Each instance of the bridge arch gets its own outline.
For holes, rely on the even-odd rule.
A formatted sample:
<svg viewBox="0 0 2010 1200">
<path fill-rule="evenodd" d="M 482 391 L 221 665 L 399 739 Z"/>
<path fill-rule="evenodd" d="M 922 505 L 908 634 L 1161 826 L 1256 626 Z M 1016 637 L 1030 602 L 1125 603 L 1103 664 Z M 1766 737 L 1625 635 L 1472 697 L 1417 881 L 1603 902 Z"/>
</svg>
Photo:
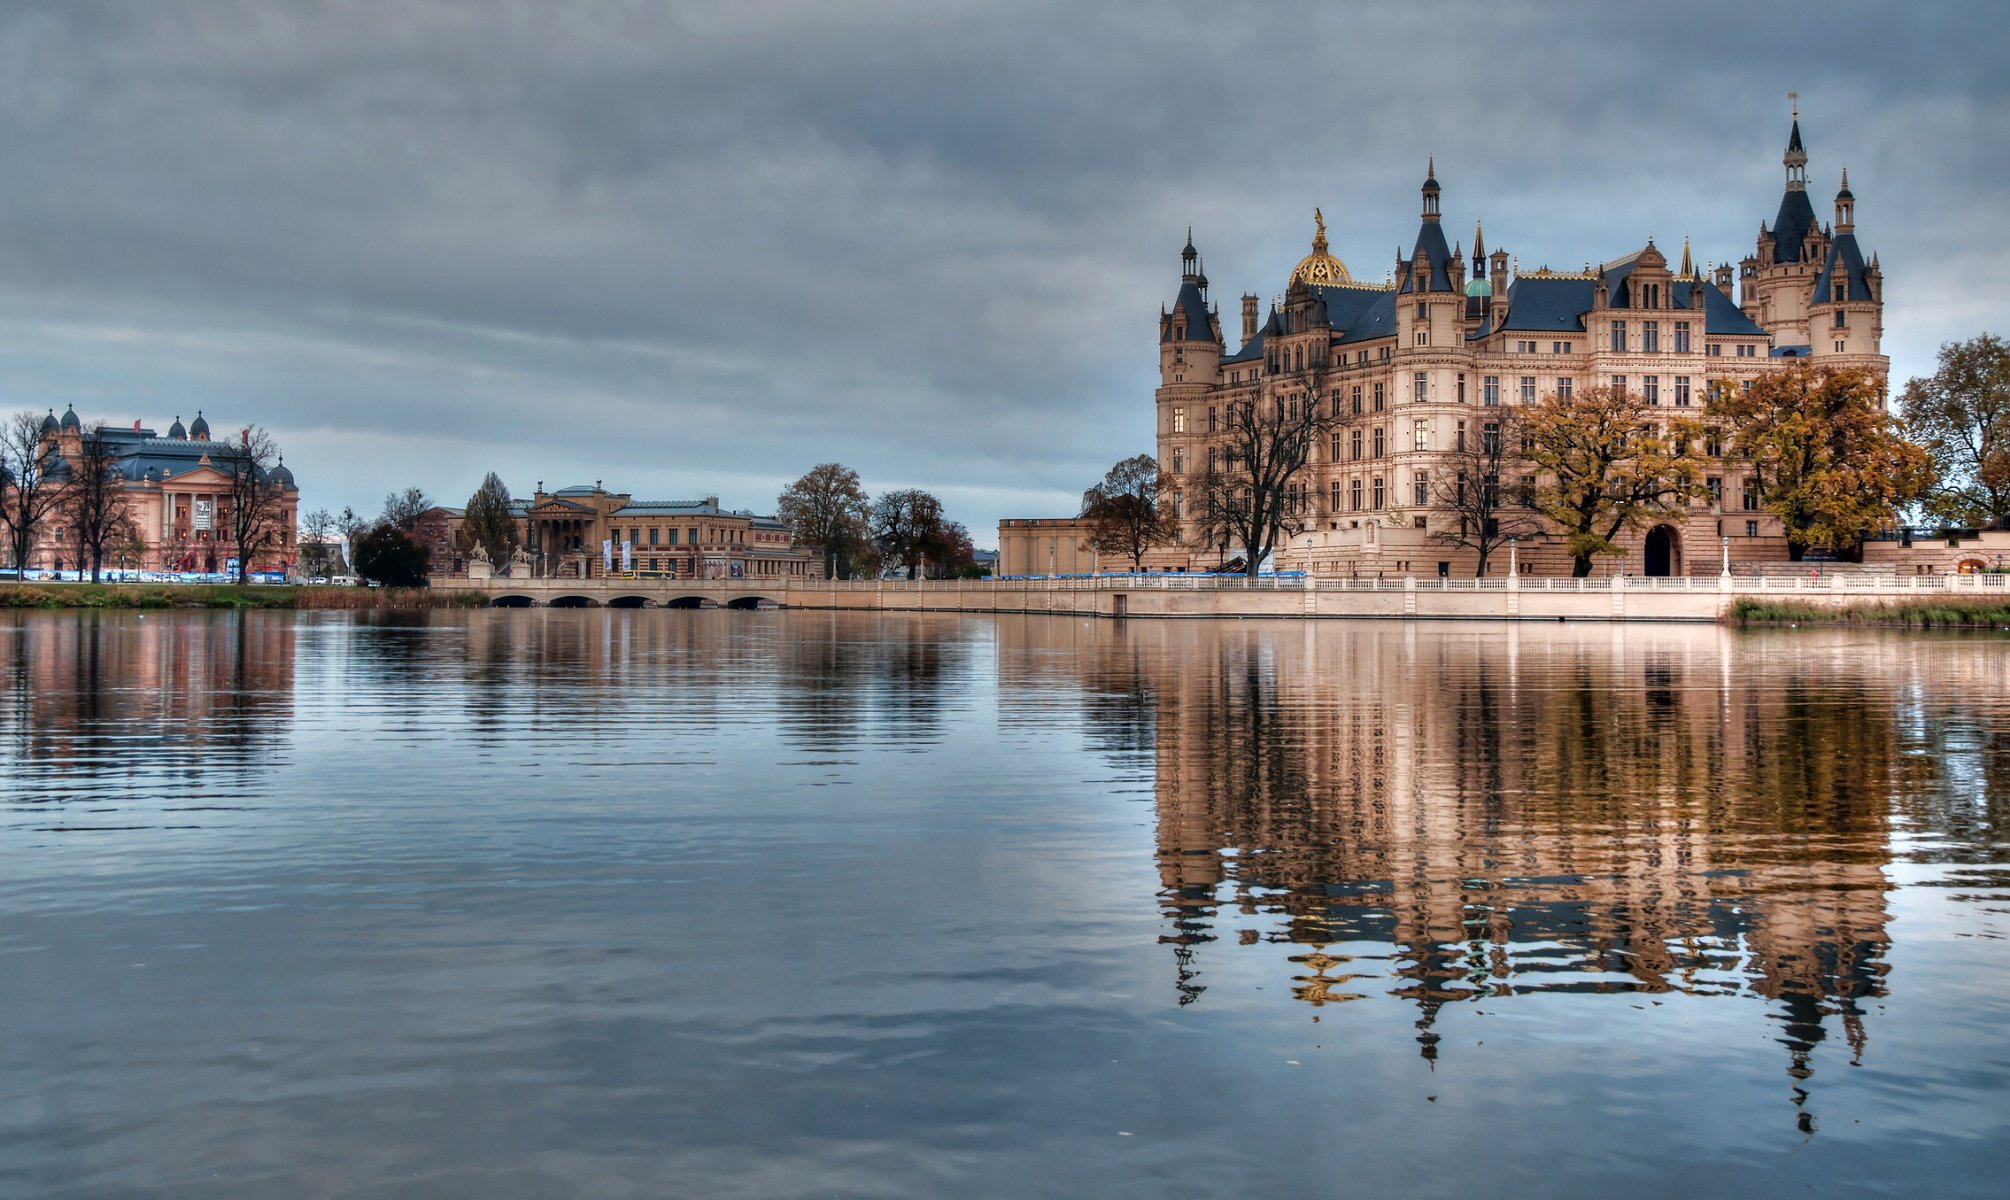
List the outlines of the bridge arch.
<svg viewBox="0 0 2010 1200">
<path fill-rule="evenodd" d="M 742 610 L 755 610 L 764 606 L 772 608 L 779 607 L 778 602 L 768 597 L 755 595 L 735 597 L 727 603 L 727 608 Z"/>
<path fill-rule="evenodd" d="M 661 607 L 683 609 L 714 608 L 718 607 L 717 602 L 709 597 L 694 595 L 685 595 L 667 599 L 661 602 Z"/>
<path fill-rule="evenodd" d="M 554 596 L 549 602 L 549 606 L 556 608 L 582 608 L 599 606 L 599 602 L 589 596 L 573 594 Z"/>
<path fill-rule="evenodd" d="M 528 595 L 511 593 L 494 595 L 490 601 L 490 607 L 507 608 L 528 608 L 534 606 L 534 600 Z"/>
<path fill-rule="evenodd" d="M 613 596 L 606 601 L 606 606 L 612 608 L 642 608 L 654 606 L 657 602 L 651 597 L 640 595 L 629 594 Z"/>
</svg>

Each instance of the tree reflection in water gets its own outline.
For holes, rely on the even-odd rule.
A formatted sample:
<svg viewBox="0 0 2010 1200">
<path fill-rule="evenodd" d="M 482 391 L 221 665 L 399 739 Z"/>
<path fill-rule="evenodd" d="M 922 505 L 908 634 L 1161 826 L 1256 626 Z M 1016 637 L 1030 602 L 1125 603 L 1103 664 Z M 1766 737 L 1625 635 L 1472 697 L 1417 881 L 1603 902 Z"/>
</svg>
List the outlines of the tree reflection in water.
<svg viewBox="0 0 2010 1200">
<path fill-rule="evenodd" d="M 1413 1005 L 1420 1053 L 1435 1061 L 1443 1006 L 1544 993 L 1758 997 L 1767 1002 L 1801 1104 L 1819 1045 L 1839 1030 L 1854 1063 L 1866 1053 L 1865 1003 L 1886 993 L 1890 939 L 1886 901 L 1893 826 L 1943 830 L 1959 821 L 1986 845 L 2003 831 L 2006 736 L 1962 715 L 1961 687 L 1995 688 L 2000 653 L 1979 660 L 1916 640 L 1798 646 L 1777 636 L 1706 630 L 1470 629 L 1419 634 L 1399 626 L 1191 626 L 1132 622 L 1125 638 L 1152 642 L 1155 653 L 1103 658 L 1088 716 L 1111 723 L 1110 694 L 1134 699 L 1113 722 L 1128 731 L 1148 714 L 1154 726 L 1159 890 L 1181 1005 L 1204 999 L 1207 960 L 1227 943 L 1290 945 L 1292 996 L 1319 1008 L 1384 995 Z M 1893 672 L 1934 681 L 1933 700 L 1902 701 Z M 1981 802 L 1950 803 L 1950 782 Z"/>
</svg>

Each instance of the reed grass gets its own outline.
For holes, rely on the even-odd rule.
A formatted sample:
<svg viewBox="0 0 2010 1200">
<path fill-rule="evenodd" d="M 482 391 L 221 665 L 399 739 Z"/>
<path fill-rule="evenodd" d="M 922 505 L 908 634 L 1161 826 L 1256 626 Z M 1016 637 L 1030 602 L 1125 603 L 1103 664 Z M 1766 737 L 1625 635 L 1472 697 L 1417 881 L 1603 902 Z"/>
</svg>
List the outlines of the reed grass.
<svg viewBox="0 0 2010 1200">
<path fill-rule="evenodd" d="M 1886 601 L 1866 601 L 1832 606 L 1803 601 L 1742 598 L 1733 602 L 1726 619 L 1741 624 L 1835 624 L 1913 628 L 2010 629 L 2010 597 L 1949 597 Z"/>
</svg>

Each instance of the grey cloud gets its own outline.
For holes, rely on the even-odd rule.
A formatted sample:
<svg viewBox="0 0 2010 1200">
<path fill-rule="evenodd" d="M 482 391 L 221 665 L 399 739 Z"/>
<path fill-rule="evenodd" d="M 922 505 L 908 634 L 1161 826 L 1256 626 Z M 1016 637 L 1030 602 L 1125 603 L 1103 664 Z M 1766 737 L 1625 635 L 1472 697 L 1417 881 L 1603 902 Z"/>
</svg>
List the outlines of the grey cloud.
<svg viewBox="0 0 2010 1200">
<path fill-rule="evenodd" d="M 1956 300 L 1934 286 L 1953 257 L 1991 245 L 2005 177 L 2005 92 L 1980 3 L 1913 11 L 1844 3 L 1785 33 L 1731 4 L 1644 11 L 1520 4 L 1223 7 L 1198 4 L 1077 5 L 498 3 L 17 3 L 0 23 L 0 400 L 164 421 L 178 410 L 273 426 L 314 503 L 366 505 L 408 481 L 455 499 L 493 465 L 515 485 L 597 478 L 658 495 L 720 493 L 753 506 L 814 461 L 842 457 L 878 486 L 932 486 L 983 537 L 996 516 L 1065 511 L 1110 461 L 1149 447 L 1156 307 L 1171 296 L 1179 241 L 1191 221 L 1232 327 L 1235 293 L 1276 293 L 1324 205 L 1338 254 L 1373 279 L 1412 238 L 1424 155 L 1435 152 L 1456 237 L 1484 217 L 1490 243 L 1559 268 L 1690 235 L 1700 258 L 1740 256 L 1778 201 L 1786 90 L 1802 92 L 1819 208 L 1847 160 L 1866 243 L 1884 253 L 1896 373 L 1926 370 L 1936 342 L 1970 335 L 2008 299 L 2002 271 L 1979 271 Z"/>
</svg>

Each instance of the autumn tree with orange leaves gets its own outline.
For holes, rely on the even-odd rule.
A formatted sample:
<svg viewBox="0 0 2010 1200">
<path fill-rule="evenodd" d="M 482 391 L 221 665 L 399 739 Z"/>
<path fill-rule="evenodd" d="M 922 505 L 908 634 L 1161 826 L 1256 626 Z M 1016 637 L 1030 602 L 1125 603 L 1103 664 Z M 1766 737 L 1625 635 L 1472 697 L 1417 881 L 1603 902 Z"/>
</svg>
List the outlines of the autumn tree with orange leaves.
<svg viewBox="0 0 2010 1200">
<path fill-rule="evenodd" d="M 1573 560 L 1572 577 L 1590 576 L 1594 556 L 1624 554 L 1617 541 L 1621 532 L 1684 516 L 1689 501 L 1705 493 L 1702 467 L 1693 450 L 1703 433 L 1700 423 L 1687 418 L 1667 418 L 1622 389 L 1592 388 L 1569 395 L 1551 395 L 1523 409 L 1520 418 L 1521 453 L 1541 472 L 1533 497 L 1535 507 L 1555 526 Z"/>
<path fill-rule="evenodd" d="M 1928 496 L 1935 476 L 1928 452 L 1900 436 L 1895 419 L 1884 410 L 1877 379 L 1863 368 L 1831 368 L 1802 363 L 1754 380 L 1748 389 L 1721 383 L 1713 387 L 1707 411 L 1727 428 L 1730 450 L 1751 465 L 1761 507 L 1781 519 L 1792 561 L 1800 561 L 1809 550 L 1823 550 L 1855 560 L 1866 537 L 1895 520 L 1897 508 Z"/>
</svg>

